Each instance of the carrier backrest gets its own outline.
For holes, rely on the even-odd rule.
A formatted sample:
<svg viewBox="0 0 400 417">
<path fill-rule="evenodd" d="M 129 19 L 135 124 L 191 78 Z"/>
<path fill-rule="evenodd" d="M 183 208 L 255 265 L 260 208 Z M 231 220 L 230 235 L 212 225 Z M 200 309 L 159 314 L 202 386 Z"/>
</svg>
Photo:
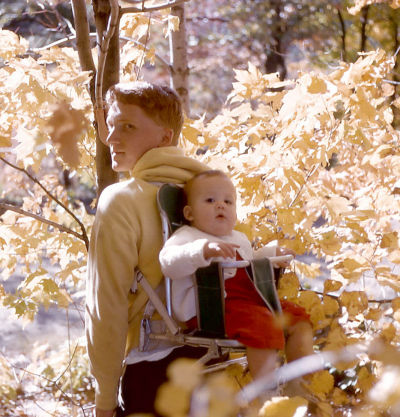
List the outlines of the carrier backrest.
<svg viewBox="0 0 400 417">
<path fill-rule="evenodd" d="M 185 222 L 183 215 L 183 209 L 185 202 L 184 192 L 182 187 L 172 184 L 163 184 L 160 188 L 157 195 L 157 201 L 162 220 L 164 219 L 167 223 L 166 225 L 167 229 L 164 236 L 164 243 L 175 230 L 182 226 Z"/>
<path fill-rule="evenodd" d="M 183 213 L 183 209 L 185 202 L 184 192 L 182 187 L 174 184 L 163 184 L 159 189 L 157 195 L 157 203 L 161 218 L 162 226 L 163 242 L 164 244 L 171 234 L 185 223 Z M 165 276 L 166 305 L 169 316 L 172 317 L 171 285 L 171 279 Z"/>
</svg>

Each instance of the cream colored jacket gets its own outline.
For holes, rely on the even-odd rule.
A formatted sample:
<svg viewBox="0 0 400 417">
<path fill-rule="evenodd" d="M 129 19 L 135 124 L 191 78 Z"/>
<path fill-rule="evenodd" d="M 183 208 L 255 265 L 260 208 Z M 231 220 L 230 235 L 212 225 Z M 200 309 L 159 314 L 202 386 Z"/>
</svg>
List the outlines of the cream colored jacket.
<svg viewBox="0 0 400 417">
<path fill-rule="evenodd" d="M 184 183 L 196 173 L 208 169 L 204 165 L 184 155 L 183 151 L 172 146 L 152 149 L 144 154 L 133 170 L 131 179 L 106 187 L 99 200 L 91 237 L 89 252 L 86 300 L 86 328 L 87 346 L 91 370 L 96 382 L 96 406 L 102 409 L 113 409 L 117 404 L 117 394 L 119 381 L 123 368 L 124 359 L 131 349 L 138 345 L 140 320 L 147 297 L 140 287 L 134 295 L 130 290 L 134 277 L 134 272 L 138 268 L 150 282 L 155 289 L 162 279 L 158 256 L 162 244 L 161 225 L 156 204 L 157 185 L 151 183 Z"/>
</svg>

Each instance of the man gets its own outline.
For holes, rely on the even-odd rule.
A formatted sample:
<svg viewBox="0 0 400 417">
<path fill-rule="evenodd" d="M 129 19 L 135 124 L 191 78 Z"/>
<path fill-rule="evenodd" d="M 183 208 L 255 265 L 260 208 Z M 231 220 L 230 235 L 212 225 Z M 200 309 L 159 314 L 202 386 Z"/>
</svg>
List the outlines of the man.
<svg viewBox="0 0 400 417">
<path fill-rule="evenodd" d="M 206 169 L 204 165 L 184 155 L 177 145 L 183 122 L 181 102 L 175 92 L 169 88 L 142 82 L 116 84 L 106 94 L 108 136 L 106 142 L 110 148 L 113 169 L 118 172 L 130 171 L 131 179 L 106 187 L 99 200 L 89 248 L 86 318 L 86 332 L 91 371 L 95 379 L 96 391 L 96 417 L 112 417 L 116 409 L 118 417 L 126 416 L 132 413 L 154 413 L 153 404 L 157 386 L 164 380 L 166 365 L 178 356 L 200 356 L 204 353 L 192 348 L 161 348 L 153 352 L 144 353 L 137 351 L 140 323 L 147 297 L 140 286 L 134 293 L 131 289 L 136 271 L 140 270 L 155 289 L 163 279 L 157 257 L 162 245 L 161 224 L 156 204 L 156 193 L 160 183 L 184 183 L 195 174 Z M 121 390 L 123 406 L 117 408 L 117 397 L 120 378 L 123 374 Z"/>
</svg>

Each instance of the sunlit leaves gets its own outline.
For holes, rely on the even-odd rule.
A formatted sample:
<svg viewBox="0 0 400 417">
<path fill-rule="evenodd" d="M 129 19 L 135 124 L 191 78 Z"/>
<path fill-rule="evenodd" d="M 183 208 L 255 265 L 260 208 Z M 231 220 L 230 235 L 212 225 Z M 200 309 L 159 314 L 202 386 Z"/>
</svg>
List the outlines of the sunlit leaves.
<svg viewBox="0 0 400 417">
<path fill-rule="evenodd" d="M 301 397 L 295 397 L 290 398 L 286 397 L 279 397 L 273 398 L 269 401 L 266 402 L 260 410 L 259 417 L 301 417 L 307 415 L 307 411 L 308 401 Z"/>
<path fill-rule="evenodd" d="M 167 373 L 169 380 L 160 387 L 156 398 L 155 407 L 158 412 L 166 416 L 175 417 L 184 417 L 188 415 L 191 407 L 195 408 L 198 415 L 222 417 L 228 417 L 237 413 L 237 406 L 233 400 L 237 388 L 233 380 L 229 377 L 229 373 L 216 373 L 206 377 L 201 373 L 202 367 L 197 361 L 186 359 L 178 359 L 169 366 Z M 202 400 L 207 397 L 207 401 Z"/>
<path fill-rule="evenodd" d="M 18 35 L 13 32 L 5 30 L 0 30 L 0 57 L 6 60 L 10 59 L 16 55 L 22 55 L 27 51 L 28 47 L 28 42 L 24 38 L 20 38 Z"/>
</svg>

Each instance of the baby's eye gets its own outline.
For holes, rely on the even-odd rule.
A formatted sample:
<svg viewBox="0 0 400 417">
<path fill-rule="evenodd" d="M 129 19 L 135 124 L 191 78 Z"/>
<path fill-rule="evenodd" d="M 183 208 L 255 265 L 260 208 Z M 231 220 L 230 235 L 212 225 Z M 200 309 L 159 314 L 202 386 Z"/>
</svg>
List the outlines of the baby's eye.
<svg viewBox="0 0 400 417">
<path fill-rule="evenodd" d="M 233 203 L 233 201 L 229 200 L 225 200 L 225 204 L 230 205 L 234 204 Z"/>
<path fill-rule="evenodd" d="M 213 203 L 215 200 L 212 198 L 207 198 L 206 201 L 208 203 Z"/>
</svg>

